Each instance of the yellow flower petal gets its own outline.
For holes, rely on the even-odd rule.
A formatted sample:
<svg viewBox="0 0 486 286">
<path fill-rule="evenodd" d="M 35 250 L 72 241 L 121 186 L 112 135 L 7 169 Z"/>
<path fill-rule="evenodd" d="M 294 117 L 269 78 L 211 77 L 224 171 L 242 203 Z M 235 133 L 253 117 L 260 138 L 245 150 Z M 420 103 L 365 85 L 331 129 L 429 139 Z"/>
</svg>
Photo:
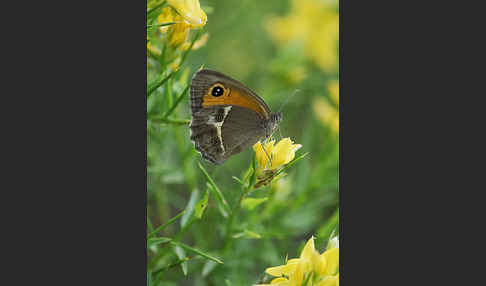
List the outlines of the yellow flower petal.
<svg viewBox="0 0 486 286">
<path fill-rule="evenodd" d="M 264 144 L 265 151 L 263 148 L 261 142 L 257 142 L 253 147 L 254 150 L 256 154 L 257 166 L 258 164 L 259 169 L 264 169 L 266 168 L 269 161 L 269 155 L 270 157 L 273 151 L 275 142 L 276 141 L 272 140 Z"/>
<path fill-rule="evenodd" d="M 287 160 L 293 155 L 295 155 L 295 153 L 289 152 L 291 148 L 292 142 L 289 138 L 285 138 L 285 139 L 280 140 L 275 147 L 273 154 L 274 155 L 272 159 L 272 169 L 276 168 L 289 162 L 291 160 Z"/>
<path fill-rule="evenodd" d="M 322 254 L 320 255 L 325 257 L 327 261 L 327 268 L 324 274 L 327 275 L 335 275 L 339 270 L 339 248 L 333 248 L 327 250 Z"/>
<path fill-rule="evenodd" d="M 317 251 L 313 253 L 312 258 L 312 270 L 319 276 L 324 275 L 327 269 L 327 260 L 325 256 L 319 255 L 319 253 Z"/>
<path fill-rule="evenodd" d="M 297 267 L 295 269 L 289 276 L 289 285 L 294 286 L 301 286 L 303 281 L 304 275 L 304 270 L 305 266 L 304 263 L 296 263 Z"/>
<path fill-rule="evenodd" d="M 308 259 L 308 260 L 312 259 L 312 255 L 315 251 L 316 252 L 314 243 L 314 239 L 312 235 L 311 237 L 307 242 L 302 251 L 300 257 L 302 259 Z"/>
<path fill-rule="evenodd" d="M 176 23 L 178 24 L 171 25 L 170 30 L 171 31 L 170 38 L 170 44 L 173 46 L 177 46 L 185 42 L 188 36 L 190 29 L 190 25 L 184 24 L 186 23 Z"/>
<path fill-rule="evenodd" d="M 172 22 L 176 21 L 175 20 L 175 16 L 173 10 L 169 7 L 163 7 L 162 10 L 161 14 L 157 17 L 157 23 L 160 24 Z M 159 27 L 159 31 L 162 33 L 166 33 L 170 26 L 169 24 L 169 26 L 165 26 Z"/>
<path fill-rule="evenodd" d="M 207 16 L 204 11 L 200 7 L 199 0 L 168 0 L 168 4 L 174 8 L 184 19 L 186 21 L 193 27 L 200 27 L 205 25 L 207 20 Z"/>
<path fill-rule="evenodd" d="M 285 278 L 281 277 L 280 278 L 276 278 L 271 281 L 271 285 L 289 285 L 289 281 Z"/>
<path fill-rule="evenodd" d="M 282 276 L 282 274 L 288 275 L 296 269 L 297 265 L 301 263 L 303 261 L 300 259 L 293 259 L 286 262 L 288 263 L 284 265 L 267 268 L 266 271 L 269 274 L 273 276 Z"/>
<path fill-rule="evenodd" d="M 278 168 L 288 163 L 295 158 L 295 152 L 303 146 L 300 144 L 294 144 L 290 138 L 284 138 L 275 145 L 273 140 L 268 142 L 264 145 L 265 151 L 262 147 L 260 142 L 258 142 L 253 146 L 256 156 L 259 171 L 264 170 L 273 170 Z M 269 166 L 269 156 L 271 159 L 272 164 Z"/>
</svg>

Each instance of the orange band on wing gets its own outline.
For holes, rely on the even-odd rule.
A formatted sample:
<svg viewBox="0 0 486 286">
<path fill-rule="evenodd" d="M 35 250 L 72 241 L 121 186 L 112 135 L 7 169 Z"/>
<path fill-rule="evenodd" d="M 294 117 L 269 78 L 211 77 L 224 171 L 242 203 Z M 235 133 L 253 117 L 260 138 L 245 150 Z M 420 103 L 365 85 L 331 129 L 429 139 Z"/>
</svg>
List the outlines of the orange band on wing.
<svg viewBox="0 0 486 286">
<path fill-rule="evenodd" d="M 211 95 L 212 88 L 209 88 L 209 92 L 203 96 L 203 101 L 202 106 L 205 107 L 216 105 L 233 105 L 248 108 L 258 113 L 262 116 L 267 119 L 270 117 L 264 107 L 259 102 L 255 100 L 249 95 L 238 89 L 230 89 L 226 87 L 223 95 L 216 97 Z"/>
</svg>

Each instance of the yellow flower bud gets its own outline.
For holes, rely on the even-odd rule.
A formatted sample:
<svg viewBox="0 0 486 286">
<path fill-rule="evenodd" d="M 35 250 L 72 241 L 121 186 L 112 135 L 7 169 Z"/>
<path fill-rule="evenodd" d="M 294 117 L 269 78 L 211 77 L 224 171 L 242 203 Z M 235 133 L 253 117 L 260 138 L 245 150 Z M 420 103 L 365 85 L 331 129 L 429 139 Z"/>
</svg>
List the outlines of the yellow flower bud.
<svg viewBox="0 0 486 286">
<path fill-rule="evenodd" d="M 205 25 L 207 20 L 207 16 L 204 11 L 200 7 L 199 0 L 168 0 L 168 4 L 174 8 L 184 19 L 188 23 L 194 27 L 201 27 Z"/>
</svg>

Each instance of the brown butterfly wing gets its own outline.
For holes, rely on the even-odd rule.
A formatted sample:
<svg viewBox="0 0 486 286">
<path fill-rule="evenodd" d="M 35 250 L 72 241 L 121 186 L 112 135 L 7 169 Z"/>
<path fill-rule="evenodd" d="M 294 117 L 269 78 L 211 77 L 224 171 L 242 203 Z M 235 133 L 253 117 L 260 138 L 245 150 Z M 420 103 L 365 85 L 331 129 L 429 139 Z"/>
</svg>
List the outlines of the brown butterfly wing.
<svg viewBox="0 0 486 286">
<path fill-rule="evenodd" d="M 248 108 L 260 114 L 263 118 L 268 119 L 270 115 L 270 110 L 266 103 L 254 92 L 240 82 L 221 73 L 212 70 L 202 69 L 195 74 L 192 80 L 190 90 L 190 98 L 191 112 L 193 114 L 202 108 L 215 105 L 233 105 Z M 222 87 L 226 91 L 222 96 L 213 96 L 211 92 L 213 88 L 218 86 Z"/>
<path fill-rule="evenodd" d="M 265 135 L 264 122 L 269 119 L 270 111 L 265 102 L 252 91 L 239 82 L 220 73 L 210 70 L 200 70 L 193 78 L 190 89 L 191 97 L 190 101 L 192 118 L 190 126 L 191 132 L 191 138 L 196 148 L 204 158 L 216 164 L 221 164 L 229 157 L 242 151 L 256 143 L 259 139 Z M 214 92 L 215 87 L 219 89 Z"/>
</svg>

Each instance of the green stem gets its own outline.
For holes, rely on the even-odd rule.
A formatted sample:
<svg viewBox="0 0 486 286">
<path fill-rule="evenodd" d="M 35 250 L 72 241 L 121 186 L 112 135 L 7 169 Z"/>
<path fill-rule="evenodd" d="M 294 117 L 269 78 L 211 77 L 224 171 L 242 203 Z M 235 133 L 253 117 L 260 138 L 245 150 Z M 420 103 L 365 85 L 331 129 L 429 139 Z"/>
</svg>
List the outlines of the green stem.
<svg viewBox="0 0 486 286">
<path fill-rule="evenodd" d="M 177 23 L 175 22 L 166 22 L 168 23 L 153 24 L 147 25 L 146 28 L 148 29 L 152 29 L 154 28 L 167 26 L 172 25 Z"/>
<path fill-rule="evenodd" d="M 244 187 L 237 204 L 233 210 L 231 211 L 230 216 L 227 223 L 226 230 L 226 235 L 224 245 L 224 250 L 226 250 L 230 247 L 232 239 L 231 235 L 233 231 L 233 223 L 239 212 L 240 211 L 243 199 L 246 197 L 253 187 L 254 186 Z"/>
<path fill-rule="evenodd" d="M 175 76 L 180 70 L 180 68 L 178 68 L 162 79 L 162 78 L 156 83 L 155 83 L 148 88 L 147 93 L 147 98 L 159 87 L 163 85 L 168 79 Z M 202 30 L 198 30 L 198 31 L 195 37 L 191 43 L 189 48 L 182 56 L 181 61 L 179 65 L 179 67 L 181 67 L 186 59 L 194 44 L 196 42 L 200 35 Z"/>
<path fill-rule="evenodd" d="M 192 257 L 188 256 L 184 258 L 179 260 L 160 269 L 153 272 L 152 273 L 152 274 L 155 278 L 153 284 L 153 285 L 157 285 L 157 284 L 161 279 L 163 277 L 162 273 L 166 271 L 187 261 L 191 259 L 191 258 Z"/>
<path fill-rule="evenodd" d="M 166 228 L 166 227 L 174 222 L 181 216 L 185 213 L 185 210 L 183 210 L 183 211 L 174 217 L 172 218 L 166 223 L 158 227 L 147 235 L 147 238 L 150 238 L 154 236 L 161 231 Z"/>
<path fill-rule="evenodd" d="M 166 1 L 164 1 L 159 4 L 150 9 L 147 13 L 147 17 L 148 19 L 150 15 L 151 16 L 152 13 L 157 9 L 165 5 Z"/>
</svg>

